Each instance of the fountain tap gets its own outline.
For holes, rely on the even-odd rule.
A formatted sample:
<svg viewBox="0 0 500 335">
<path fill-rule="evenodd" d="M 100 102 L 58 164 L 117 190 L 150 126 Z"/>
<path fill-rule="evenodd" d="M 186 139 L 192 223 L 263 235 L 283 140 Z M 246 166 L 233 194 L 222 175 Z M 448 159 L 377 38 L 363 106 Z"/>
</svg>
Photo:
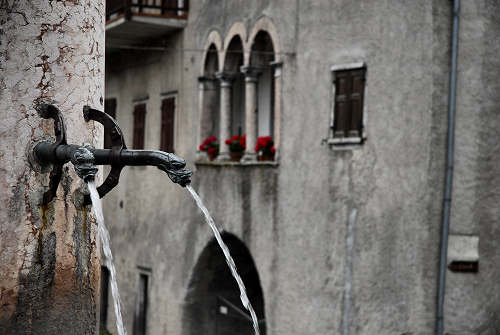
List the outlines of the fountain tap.
<svg viewBox="0 0 500 335">
<path fill-rule="evenodd" d="M 104 127 L 111 135 L 111 149 L 97 149 L 91 146 L 82 146 L 71 144 L 67 144 L 65 127 L 61 113 L 54 105 L 46 104 L 40 104 L 38 107 L 39 115 L 46 119 L 53 118 L 56 138 L 55 142 L 44 141 L 37 143 L 33 150 L 33 158 L 41 167 L 52 166 L 52 170 L 50 175 L 49 190 L 43 195 L 43 204 L 48 204 L 55 196 L 59 182 L 62 176 L 62 166 L 70 160 L 73 164 L 77 175 L 86 182 L 92 181 L 97 171 L 96 165 L 111 165 L 111 170 L 104 182 L 97 190 L 101 198 L 117 185 L 121 171 L 124 166 L 155 166 L 166 173 L 172 181 L 184 187 L 191 182 L 192 172 L 185 168 L 187 162 L 173 154 L 155 150 L 130 150 L 126 147 L 122 132 L 114 119 L 104 112 L 93 109 L 88 106 L 84 106 L 83 111 L 85 122 L 92 120 L 102 123 Z M 85 200 L 85 204 L 91 204 L 88 195 Z"/>
</svg>

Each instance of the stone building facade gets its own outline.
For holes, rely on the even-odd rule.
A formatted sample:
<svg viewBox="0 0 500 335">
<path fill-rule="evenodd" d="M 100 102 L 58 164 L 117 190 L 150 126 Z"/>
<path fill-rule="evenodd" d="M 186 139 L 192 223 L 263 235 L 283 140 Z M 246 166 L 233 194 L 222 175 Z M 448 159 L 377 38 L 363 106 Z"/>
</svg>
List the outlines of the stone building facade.
<svg viewBox="0 0 500 335">
<path fill-rule="evenodd" d="M 435 327 L 445 168 L 452 15 L 452 1 L 271 0 L 190 1 L 190 8 L 179 6 L 162 26 L 146 19 L 149 13 L 134 9 L 123 22 L 119 13 L 107 18 L 106 98 L 131 147 L 141 132 L 144 148 L 159 149 L 166 143 L 194 169 L 193 187 L 199 192 L 225 236 L 247 285 L 265 334 L 432 334 Z M 215 334 L 248 333 L 251 327 L 238 301 L 238 294 L 203 217 L 186 190 L 172 183 L 156 168 L 133 167 L 124 169 L 119 186 L 105 198 L 105 216 L 111 232 L 126 325 L 130 334 Z M 447 271 L 444 322 L 448 334 L 496 334 L 500 331 L 499 230 L 496 221 L 500 213 L 499 134 L 500 74 L 500 22 L 497 17 L 500 6 L 495 0 L 461 1 L 457 81 L 455 162 L 448 259 L 457 267 Z M 229 161 L 225 138 L 246 133 L 247 149 L 241 162 Z M 274 161 L 259 161 L 253 149 L 258 136 L 272 135 L 276 151 Z M 206 137 L 216 135 L 221 142 L 219 156 L 212 162 L 197 148 Z M 113 331 L 112 304 L 108 304 L 106 327 Z M 163 126 L 170 130 L 168 140 L 161 140 Z M 141 36 L 139 22 L 146 31 L 152 39 Z"/>
</svg>

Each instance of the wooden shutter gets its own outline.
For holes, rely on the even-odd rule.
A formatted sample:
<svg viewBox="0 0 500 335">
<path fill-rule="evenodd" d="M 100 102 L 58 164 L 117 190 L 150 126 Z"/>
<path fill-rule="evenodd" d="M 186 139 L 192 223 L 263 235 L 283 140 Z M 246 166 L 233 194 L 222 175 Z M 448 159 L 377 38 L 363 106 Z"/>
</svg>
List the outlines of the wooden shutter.
<svg viewBox="0 0 500 335">
<path fill-rule="evenodd" d="M 160 150 L 168 152 L 174 152 L 174 128 L 175 106 L 175 98 L 173 97 L 163 99 L 162 104 L 161 132 L 161 139 Z"/>
<path fill-rule="evenodd" d="M 365 81 L 365 67 L 360 69 L 337 71 L 335 74 L 335 83 L 336 87 L 335 94 L 334 127 L 334 137 L 361 137 L 363 124 L 362 120 L 363 112 L 363 97 Z"/>
<path fill-rule="evenodd" d="M 361 137 L 363 124 L 362 125 L 363 107 L 363 98 L 365 79 L 365 68 L 361 69 L 352 70 L 350 74 L 351 84 L 350 100 L 351 108 L 351 112 L 350 114 L 351 118 L 349 126 L 349 131 L 348 136 Z"/>
<path fill-rule="evenodd" d="M 148 300 L 148 275 L 140 274 L 139 277 L 139 282 L 137 296 L 136 301 L 136 305 L 134 321 L 134 330 L 133 335 L 146 335 L 146 320 Z"/>
<path fill-rule="evenodd" d="M 338 137 L 342 137 L 346 136 L 346 131 L 349 120 L 350 104 L 349 98 L 350 88 L 350 79 L 348 71 L 340 71 L 336 73 L 335 82 L 336 87 L 335 94 L 334 136 Z"/>
<path fill-rule="evenodd" d="M 144 147 L 145 120 L 146 104 L 137 104 L 134 108 L 134 121 L 133 144 L 133 149 L 143 149 Z"/>
<path fill-rule="evenodd" d="M 116 99 L 112 98 L 113 99 L 105 99 L 104 111 L 114 119 L 116 119 Z M 104 148 L 111 148 L 111 136 L 108 129 L 104 129 Z"/>
<path fill-rule="evenodd" d="M 108 295 L 109 277 L 110 273 L 107 267 L 101 266 L 101 279 L 100 312 L 100 319 L 99 321 L 100 325 L 99 329 L 102 331 L 106 330 L 107 320 L 108 303 L 109 297 L 108 299 L 109 293 Z"/>
</svg>

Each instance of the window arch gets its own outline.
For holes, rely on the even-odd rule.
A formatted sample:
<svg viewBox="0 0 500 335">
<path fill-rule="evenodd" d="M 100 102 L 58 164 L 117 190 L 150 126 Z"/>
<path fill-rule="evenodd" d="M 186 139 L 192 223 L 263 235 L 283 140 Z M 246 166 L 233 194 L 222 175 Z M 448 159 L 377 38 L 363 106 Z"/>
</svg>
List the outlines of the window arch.
<svg viewBox="0 0 500 335">
<path fill-rule="evenodd" d="M 244 46 L 242 38 L 238 35 L 234 35 L 230 41 L 226 49 L 223 72 L 231 79 L 231 102 L 230 133 L 228 137 L 235 134 L 245 134 L 245 91 L 244 78 L 240 71 L 240 67 L 244 64 Z M 226 139 L 223 137 L 222 141 Z"/>
<path fill-rule="evenodd" d="M 220 86 L 218 81 L 216 78 L 216 74 L 219 70 L 219 58 L 217 48 L 215 43 L 211 43 L 207 51 L 204 59 L 203 74 L 199 79 L 200 85 L 200 109 L 201 113 L 200 132 L 200 137 L 202 141 L 209 136 L 219 136 L 219 126 L 220 90 Z"/>
<path fill-rule="evenodd" d="M 258 78 L 257 93 L 257 107 L 258 115 L 257 136 L 274 136 L 274 75 L 272 66 L 275 59 L 275 55 L 273 43 L 270 34 L 263 30 L 259 30 L 256 35 L 251 46 L 250 61 L 250 66 L 259 69 L 260 74 Z"/>
</svg>

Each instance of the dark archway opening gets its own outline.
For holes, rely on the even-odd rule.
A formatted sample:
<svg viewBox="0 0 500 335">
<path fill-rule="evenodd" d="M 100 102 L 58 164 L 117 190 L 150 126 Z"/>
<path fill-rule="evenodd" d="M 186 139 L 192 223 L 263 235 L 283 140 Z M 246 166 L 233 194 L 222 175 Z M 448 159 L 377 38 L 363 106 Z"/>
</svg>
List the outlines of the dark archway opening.
<svg viewBox="0 0 500 335">
<path fill-rule="evenodd" d="M 250 316 L 240 301 L 238 287 L 227 265 L 223 254 L 214 238 L 204 249 L 195 267 L 190 281 L 185 303 L 183 319 L 183 335 L 190 335 L 201 334 L 208 335 L 234 335 L 253 334 L 253 328 Z M 258 317 L 261 334 L 265 335 L 266 331 L 263 295 L 257 270 L 247 247 L 235 235 L 224 233 L 223 238 L 229 249 L 245 285 L 249 299 Z"/>
</svg>

